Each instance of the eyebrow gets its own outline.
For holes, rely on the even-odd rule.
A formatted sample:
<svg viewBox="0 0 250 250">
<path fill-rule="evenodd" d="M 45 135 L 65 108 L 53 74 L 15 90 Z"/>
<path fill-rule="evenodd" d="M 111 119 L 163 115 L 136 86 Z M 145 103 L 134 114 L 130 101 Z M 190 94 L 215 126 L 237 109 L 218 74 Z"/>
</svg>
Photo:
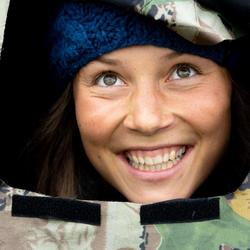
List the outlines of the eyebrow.
<svg viewBox="0 0 250 250">
<path fill-rule="evenodd" d="M 184 55 L 186 53 L 176 52 L 178 51 L 173 51 L 171 52 L 166 54 L 160 57 L 160 60 L 165 60 L 163 61 L 167 60 L 170 60 L 175 59 Z"/>
<path fill-rule="evenodd" d="M 118 59 L 114 59 L 102 57 L 97 58 L 95 61 L 100 62 L 105 64 L 114 65 L 114 66 L 122 63 L 122 61 Z"/>
<path fill-rule="evenodd" d="M 94 60 L 94 61 L 102 63 L 111 65 L 115 66 L 123 63 L 122 62 L 122 61 L 118 59 L 105 58 L 103 55 L 102 57 L 100 57 Z M 182 56 L 183 54 L 184 56 L 184 53 L 176 52 L 177 51 L 173 51 L 164 55 L 159 58 L 161 62 L 162 61 L 175 59 Z"/>
</svg>

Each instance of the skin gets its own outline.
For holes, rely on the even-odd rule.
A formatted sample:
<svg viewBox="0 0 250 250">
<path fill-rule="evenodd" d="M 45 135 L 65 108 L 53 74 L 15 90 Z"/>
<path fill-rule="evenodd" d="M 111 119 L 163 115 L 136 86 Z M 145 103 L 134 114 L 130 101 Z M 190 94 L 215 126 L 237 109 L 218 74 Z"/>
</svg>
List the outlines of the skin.
<svg viewBox="0 0 250 250">
<path fill-rule="evenodd" d="M 207 177 L 215 167 L 225 150 L 229 139 L 231 119 L 230 111 L 231 95 L 231 83 L 227 71 L 210 60 L 193 55 L 177 53 L 169 49 L 150 46 L 133 46 L 106 54 L 82 68 L 75 78 L 73 87 L 75 103 L 76 117 L 85 151 L 92 164 L 103 177 L 130 201 L 140 203 L 147 203 L 179 198 L 188 198 Z M 177 149 L 186 146 L 186 152 L 181 160 L 171 168 L 157 171 L 134 169 L 126 158 L 128 153 L 155 157 L 159 152 Z M 114 79 L 114 85 L 105 85 L 108 75 Z M 188 74 L 184 73 L 188 70 Z"/>
</svg>

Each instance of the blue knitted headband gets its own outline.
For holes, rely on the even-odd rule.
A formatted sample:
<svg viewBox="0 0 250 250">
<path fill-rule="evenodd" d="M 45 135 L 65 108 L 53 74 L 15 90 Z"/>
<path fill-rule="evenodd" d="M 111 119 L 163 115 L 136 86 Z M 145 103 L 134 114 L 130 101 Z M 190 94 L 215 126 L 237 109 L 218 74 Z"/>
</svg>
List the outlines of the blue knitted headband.
<svg viewBox="0 0 250 250">
<path fill-rule="evenodd" d="M 199 45 L 191 43 L 169 29 L 160 21 L 153 21 L 151 18 L 142 16 L 132 11 L 118 7 L 111 4 L 89 1 L 82 2 L 70 2 L 63 4 L 58 12 L 51 28 L 49 45 L 50 47 L 50 71 L 53 78 L 59 86 L 61 90 L 72 80 L 81 67 L 87 64 L 91 61 L 104 54 L 119 49 L 134 45 L 153 45 L 168 48 L 180 52 L 189 53 L 204 57 L 212 60 L 219 64 L 224 65 L 225 57 L 230 42 L 226 41 L 213 45 Z"/>
</svg>

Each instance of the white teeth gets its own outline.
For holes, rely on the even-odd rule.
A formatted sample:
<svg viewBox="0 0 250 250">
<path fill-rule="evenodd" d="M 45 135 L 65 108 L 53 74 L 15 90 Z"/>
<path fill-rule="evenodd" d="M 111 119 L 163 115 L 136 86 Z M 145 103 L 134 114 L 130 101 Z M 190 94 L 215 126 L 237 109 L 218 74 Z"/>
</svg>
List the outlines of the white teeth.
<svg viewBox="0 0 250 250">
<path fill-rule="evenodd" d="M 132 156 L 132 159 L 137 165 L 139 162 L 136 156 Z"/>
<path fill-rule="evenodd" d="M 170 161 L 167 163 L 167 168 L 171 168 L 174 164 Z"/>
<path fill-rule="evenodd" d="M 186 149 L 186 147 L 182 147 L 181 150 L 181 154 L 185 153 Z"/>
<path fill-rule="evenodd" d="M 154 159 L 153 157 L 153 162 L 155 165 L 158 164 L 162 163 L 163 161 L 162 157 L 158 155 L 158 157 L 157 155 Z"/>
<path fill-rule="evenodd" d="M 166 162 L 169 160 L 169 154 L 165 154 L 163 158 L 163 161 Z"/>
<path fill-rule="evenodd" d="M 134 162 L 132 162 L 132 166 L 135 168 L 138 168 L 138 165 Z"/>
<path fill-rule="evenodd" d="M 156 165 L 155 170 L 160 170 L 164 168 L 161 166 L 165 164 L 163 164 L 158 164 L 160 165 Z"/>
<path fill-rule="evenodd" d="M 139 156 L 138 158 L 139 162 L 139 163 L 143 165 L 145 163 L 143 158 Z"/>
<path fill-rule="evenodd" d="M 181 149 L 177 151 L 177 157 L 181 156 L 182 152 L 182 147 Z"/>
<path fill-rule="evenodd" d="M 176 153 L 173 149 L 173 152 L 172 150 L 169 156 L 170 160 L 174 160 L 176 155 Z"/>
<path fill-rule="evenodd" d="M 160 169 L 166 169 L 167 168 L 167 164 L 165 163 L 162 164 L 157 166 L 160 166 Z"/>
<path fill-rule="evenodd" d="M 170 168 L 177 164 L 183 157 L 186 150 L 186 149 L 185 145 L 178 150 L 179 151 L 173 150 L 169 153 L 165 153 L 164 155 L 158 155 L 154 157 L 151 157 L 147 156 L 143 157 L 142 155 L 138 156 L 136 155 L 138 154 L 133 154 L 129 151 L 126 155 L 129 161 L 131 166 L 137 169 L 139 169 L 145 171 L 159 171 Z"/>
<path fill-rule="evenodd" d="M 153 171 L 156 169 L 156 166 L 152 165 L 154 166 L 150 166 L 150 170 Z"/>
<path fill-rule="evenodd" d="M 153 165 L 154 163 L 153 164 L 153 159 L 149 157 L 145 157 L 145 164 L 149 165 Z"/>
</svg>

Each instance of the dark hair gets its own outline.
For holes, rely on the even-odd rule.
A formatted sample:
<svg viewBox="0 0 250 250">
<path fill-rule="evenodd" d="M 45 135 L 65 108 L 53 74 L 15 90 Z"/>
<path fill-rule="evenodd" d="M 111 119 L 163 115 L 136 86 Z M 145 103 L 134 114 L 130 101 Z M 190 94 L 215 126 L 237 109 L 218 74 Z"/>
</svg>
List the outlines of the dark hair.
<svg viewBox="0 0 250 250">
<path fill-rule="evenodd" d="M 98 174 L 85 155 L 76 121 L 72 86 L 71 82 L 62 95 L 52 108 L 46 120 L 42 122 L 40 127 L 33 141 L 35 157 L 39 166 L 38 177 L 38 185 L 36 191 L 55 196 L 76 197 L 84 199 L 103 200 L 124 200 L 126 199 L 113 188 Z M 236 190 L 243 181 L 249 171 L 250 159 L 250 116 L 249 91 L 243 88 L 239 85 L 233 82 L 233 89 L 231 105 L 232 121 L 230 141 L 227 149 L 221 160 L 213 172 L 202 185 L 198 188 L 192 197 L 202 197 L 219 195 L 223 195 Z"/>
<path fill-rule="evenodd" d="M 54 105 L 45 119 L 41 121 L 41 124 L 36 133 L 31 143 L 32 148 L 31 152 L 34 156 L 37 168 L 37 189 L 36 191 L 50 195 L 66 197 L 75 197 L 84 199 L 103 200 L 124 200 L 124 198 L 101 177 L 92 166 L 84 152 L 76 121 L 73 96 L 72 83 L 69 83 L 62 95 Z"/>
<path fill-rule="evenodd" d="M 231 131 L 229 143 L 226 151 L 219 162 L 217 166 L 204 182 L 195 192 L 193 195 L 195 197 L 204 197 L 220 195 L 224 195 L 235 191 L 242 183 L 246 177 L 250 169 L 250 93 L 249 88 L 236 83 L 232 80 L 231 114 Z"/>
</svg>

